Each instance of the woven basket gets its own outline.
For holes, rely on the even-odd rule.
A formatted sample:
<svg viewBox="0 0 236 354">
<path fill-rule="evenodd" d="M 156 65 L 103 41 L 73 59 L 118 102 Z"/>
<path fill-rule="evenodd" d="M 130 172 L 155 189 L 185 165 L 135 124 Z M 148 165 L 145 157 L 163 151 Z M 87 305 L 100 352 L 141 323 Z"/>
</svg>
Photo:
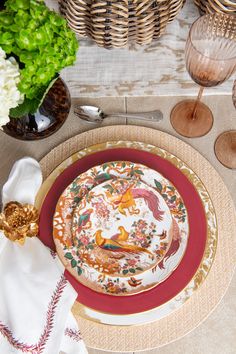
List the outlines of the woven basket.
<svg viewBox="0 0 236 354">
<path fill-rule="evenodd" d="M 195 4 L 199 7 L 200 14 L 202 15 L 206 13 L 211 13 L 218 12 L 230 14 L 236 14 L 236 0 L 195 0 Z"/>
<path fill-rule="evenodd" d="M 71 28 L 80 36 L 86 36 L 90 37 L 100 46 L 108 48 L 125 46 L 129 41 L 133 41 L 139 44 L 145 44 L 150 43 L 153 39 L 157 39 L 163 32 L 168 22 L 172 21 L 178 13 L 186 0 L 118 0 L 114 1 L 98 0 L 59 0 L 60 10 L 62 14 L 67 20 Z"/>
</svg>

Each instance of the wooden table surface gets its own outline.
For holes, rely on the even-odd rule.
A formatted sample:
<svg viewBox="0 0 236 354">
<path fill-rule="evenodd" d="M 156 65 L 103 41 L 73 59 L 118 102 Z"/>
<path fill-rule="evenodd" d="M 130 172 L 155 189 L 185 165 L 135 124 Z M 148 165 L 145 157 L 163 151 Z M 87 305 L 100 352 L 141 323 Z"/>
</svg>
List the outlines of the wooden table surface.
<svg viewBox="0 0 236 354">
<path fill-rule="evenodd" d="M 235 336 L 236 330 L 236 276 L 235 276 L 224 298 L 214 312 L 210 315 L 206 321 L 193 331 L 183 338 L 162 348 L 150 351 L 147 353 L 169 354 L 173 353 L 178 354 L 236 354 L 236 348 Z M 54 147 L 68 138 L 98 126 L 79 120 L 73 113 L 73 105 L 71 113 L 63 127 L 56 133 L 50 137 L 40 141 L 27 142 L 16 140 L 6 135 L 0 131 L 0 147 L 1 155 L 0 186 L 6 181 L 12 165 L 16 160 L 24 156 L 31 156 L 39 160 Z M 229 129 L 236 129 L 236 111 L 233 106 L 231 95 L 220 96 L 206 96 L 203 100 L 212 109 L 214 116 L 214 125 L 211 131 L 207 136 L 193 139 L 181 138 L 194 147 L 208 159 L 220 174 L 231 193 L 236 204 L 236 172 L 225 168 L 218 162 L 214 154 L 214 142 L 217 136 L 222 132 Z M 102 98 L 93 99 L 89 98 L 74 99 L 72 104 L 93 104 L 101 106 L 105 112 L 139 112 L 157 109 L 161 109 L 164 114 L 164 120 L 158 123 L 155 123 L 127 120 L 123 118 L 115 118 L 103 122 L 103 125 L 122 124 L 130 124 L 143 125 L 168 132 L 173 135 L 178 136 L 171 126 L 169 119 L 170 112 L 173 106 L 184 97 L 174 96 L 176 97 L 149 97 L 134 97 Z M 89 349 L 89 353 L 94 354 L 99 354 L 97 350 Z"/>
</svg>

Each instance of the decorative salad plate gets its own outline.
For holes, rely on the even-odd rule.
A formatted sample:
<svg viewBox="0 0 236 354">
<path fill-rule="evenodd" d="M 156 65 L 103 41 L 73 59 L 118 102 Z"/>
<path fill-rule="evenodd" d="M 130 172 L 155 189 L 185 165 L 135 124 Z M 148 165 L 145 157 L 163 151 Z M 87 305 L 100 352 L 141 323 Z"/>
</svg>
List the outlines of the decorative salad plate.
<svg viewBox="0 0 236 354">
<path fill-rule="evenodd" d="M 183 201 L 175 187 L 165 178 L 155 171 L 143 165 L 120 161 L 107 163 L 94 167 L 78 177 L 68 186 L 59 199 L 54 218 L 54 227 L 53 234 L 58 254 L 66 268 L 78 281 L 96 291 L 118 296 L 131 295 L 152 288 L 167 278 L 174 270 L 181 260 L 187 246 L 188 230 L 188 224 L 187 213 Z"/>
<path fill-rule="evenodd" d="M 152 145 L 136 142 L 119 141 L 99 144 L 89 147 L 74 154 L 63 162 L 48 176 L 39 193 L 36 205 L 41 206 L 39 232 L 39 236 L 43 243 L 52 249 L 56 249 L 54 241 L 62 242 L 52 238 L 53 231 L 54 213 L 62 194 L 72 182 L 94 167 L 108 162 L 124 160 L 124 158 L 137 164 L 142 164 L 159 173 L 174 186 L 181 196 L 188 219 L 188 235 L 186 249 L 180 262 L 172 273 L 163 281 L 151 289 L 129 296 L 115 296 L 95 291 L 84 285 L 66 270 L 65 275 L 78 293 L 76 309 L 77 314 L 98 322 L 115 325 L 127 325 L 138 324 L 153 321 L 171 313 L 184 304 L 201 285 L 204 281 L 209 272 L 213 262 L 217 245 L 217 223 L 214 208 L 206 188 L 196 174 L 180 159 L 167 151 Z M 73 213 L 69 213 L 70 219 L 64 225 L 64 235 L 70 231 L 70 238 L 77 236 L 72 226 L 74 222 Z M 141 182 L 159 191 L 166 203 L 172 196 L 168 193 L 168 200 L 163 197 L 165 186 L 161 191 L 156 185 L 152 186 L 141 179 Z M 164 262 L 166 257 L 172 246 L 171 245 L 161 262 Z M 74 207 L 79 206 L 80 200 L 76 200 Z M 87 188 L 85 193 L 82 197 L 89 192 Z M 100 181 L 96 185 L 103 183 L 105 181 Z M 85 182 L 86 187 L 91 185 Z M 64 210 L 69 211 L 65 206 Z"/>
</svg>

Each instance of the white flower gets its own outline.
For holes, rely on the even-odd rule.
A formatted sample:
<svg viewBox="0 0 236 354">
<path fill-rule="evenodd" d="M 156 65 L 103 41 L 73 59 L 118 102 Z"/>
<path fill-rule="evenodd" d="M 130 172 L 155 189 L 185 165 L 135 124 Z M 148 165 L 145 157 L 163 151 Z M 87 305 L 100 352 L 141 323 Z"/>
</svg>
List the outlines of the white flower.
<svg viewBox="0 0 236 354">
<path fill-rule="evenodd" d="M 6 54 L 0 46 L 0 127 L 8 123 L 9 119 L 9 113 L 10 109 L 16 107 L 21 103 L 22 103 L 24 99 L 24 95 L 18 90 L 17 85 L 20 81 L 20 73 L 18 64 L 13 57 L 6 59 Z"/>
</svg>

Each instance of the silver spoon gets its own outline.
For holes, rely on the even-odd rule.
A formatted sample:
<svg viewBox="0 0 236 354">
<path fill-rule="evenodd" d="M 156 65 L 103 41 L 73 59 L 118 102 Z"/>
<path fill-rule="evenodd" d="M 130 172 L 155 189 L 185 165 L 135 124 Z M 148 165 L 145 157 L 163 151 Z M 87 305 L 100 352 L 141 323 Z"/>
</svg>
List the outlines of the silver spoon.
<svg viewBox="0 0 236 354">
<path fill-rule="evenodd" d="M 158 122 L 162 120 L 163 118 L 163 113 L 159 110 L 149 112 L 139 113 L 121 113 L 105 114 L 99 107 L 93 106 L 82 106 L 76 105 L 74 109 L 74 113 L 80 118 L 89 122 L 95 123 L 99 123 L 108 118 L 119 117 L 129 118 L 148 121 Z"/>
</svg>

